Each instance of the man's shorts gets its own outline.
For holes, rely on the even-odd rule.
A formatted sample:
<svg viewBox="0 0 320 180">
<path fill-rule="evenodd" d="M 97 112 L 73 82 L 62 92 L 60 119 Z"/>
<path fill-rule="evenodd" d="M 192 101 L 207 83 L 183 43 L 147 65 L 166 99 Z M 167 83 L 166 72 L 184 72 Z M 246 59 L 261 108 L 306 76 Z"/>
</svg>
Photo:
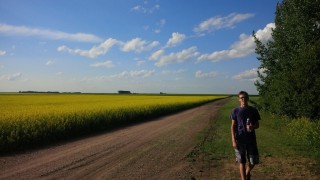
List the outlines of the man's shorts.
<svg viewBox="0 0 320 180">
<path fill-rule="evenodd" d="M 258 151 L 257 144 L 238 144 L 237 147 L 237 149 L 235 149 L 235 153 L 237 162 L 245 164 L 248 158 L 249 163 L 252 165 L 259 164 L 259 155 Z"/>
</svg>

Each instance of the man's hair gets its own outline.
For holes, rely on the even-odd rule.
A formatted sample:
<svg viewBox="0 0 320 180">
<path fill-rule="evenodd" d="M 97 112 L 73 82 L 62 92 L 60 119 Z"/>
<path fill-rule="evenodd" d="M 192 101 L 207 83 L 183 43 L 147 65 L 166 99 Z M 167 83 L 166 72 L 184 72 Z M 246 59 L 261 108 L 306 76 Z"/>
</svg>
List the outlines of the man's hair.
<svg viewBox="0 0 320 180">
<path fill-rule="evenodd" d="M 247 92 L 245 91 L 241 91 L 238 93 L 238 97 L 241 95 L 243 95 L 247 97 L 248 99 L 249 97 L 249 96 Z"/>
</svg>

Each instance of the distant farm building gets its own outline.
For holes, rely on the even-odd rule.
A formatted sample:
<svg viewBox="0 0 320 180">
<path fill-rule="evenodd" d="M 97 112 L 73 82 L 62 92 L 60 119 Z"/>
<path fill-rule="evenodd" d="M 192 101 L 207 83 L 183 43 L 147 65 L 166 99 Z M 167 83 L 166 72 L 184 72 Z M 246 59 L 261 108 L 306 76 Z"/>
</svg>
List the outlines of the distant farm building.
<svg viewBox="0 0 320 180">
<path fill-rule="evenodd" d="M 121 94 L 131 94 L 131 92 L 129 91 L 119 90 L 118 93 Z"/>
</svg>

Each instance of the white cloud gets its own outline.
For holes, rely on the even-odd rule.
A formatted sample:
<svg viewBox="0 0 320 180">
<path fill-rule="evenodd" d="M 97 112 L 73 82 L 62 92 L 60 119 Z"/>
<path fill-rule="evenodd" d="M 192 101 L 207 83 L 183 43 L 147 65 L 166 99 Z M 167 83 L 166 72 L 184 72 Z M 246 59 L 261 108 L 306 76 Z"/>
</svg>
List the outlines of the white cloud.
<svg viewBox="0 0 320 180">
<path fill-rule="evenodd" d="M 122 42 L 112 38 L 109 38 L 102 43 L 97 46 L 95 46 L 88 50 L 77 49 L 73 49 L 68 47 L 64 45 L 57 48 L 57 51 L 62 52 L 66 52 L 71 54 L 83 56 L 91 58 L 95 58 L 102 55 L 106 54 L 114 45 L 121 45 L 121 50 L 125 52 L 133 51 L 139 53 L 143 51 L 147 51 L 159 45 L 158 41 L 149 42 L 142 40 L 139 38 L 135 38 L 131 40 L 126 42 Z"/>
<path fill-rule="evenodd" d="M 161 66 L 164 66 L 173 63 L 181 63 L 186 61 L 191 58 L 193 58 L 199 55 L 199 52 L 198 52 L 196 47 L 194 46 L 176 53 L 171 53 L 168 55 L 157 56 L 159 57 L 158 61 L 154 64 L 159 67 Z"/>
<path fill-rule="evenodd" d="M 198 70 L 195 74 L 195 77 L 198 78 L 211 78 L 217 76 L 217 73 L 213 71 L 209 72 L 206 73 L 201 71 L 202 70 Z"/>
<path fill-rule="evenodd" d="M 132 8 L 131 7 L 131 11 L 133 11 L 143 13 L 150 13 L 150 14 L 154 12 L 155 10 L 159 10 L 160 9 L 160 5 L 158 4 L 153 5 L 155 6 L 150 7 L 146 7 L 141 5 L 137 5 Z"/>
<path fill-rule="evenodd" d="M 271 32 L 272 34 L 272 29 L 276 28 L 275 27 L 275 23 L 271 23 L 267 24 L 265 28 L 261 30 L 261 29 L 256 32 L 256 37 L 261 41 L 264 43 L 272 39 Z"/>
<path fill-rule="evenodd" d="M 90 58 L 95 58 L 101 55 L 102 55 L 106 54 L 109 50 L 110 49 L 119 42 L 115 39 L 109 38 L 98 46 L 95 46 L 90 49 L 91 50 L 72 49 L 66 46 L 61 46 L 56 49 L 60 52 L 66 52 L 72 54 L 89 57 Z"/>
<path fill-rule="evenodd" d="M 156 34 L 159 34 L 160 33 L 162 28 L 163 28 L 166 23 L 166 20 L 165 19 L 161 19 L 156 25 L 157 28 L 152 31 Z"/>
<path fill-rule="evenodd" d="M 160 29 L 156 29 L 152 31 L 156 34 L 158 34 L 162 31 Z"/>
<path fill-rule="evenodd" d="M 6 51 L 4 51 L 0 50 L 0 56 L 4 56 L 6 53 Z"/>
<path fill-rule="evenodd" d="M 164 70 L 160 73 L 164 75 L 174 74 L 178 74 L 182 73 L 186 71 L 185 69 L 180 69 L 176 70 Z"/>
<path fill-rule="evenodd" d="M 159 43 L 158 41 L 154 41 L 150 43 L 146 42 L 147 41 L 142 40 L 139 38 L 135 38 L 131 40 L 124 43 L 122 47 L 122 51 L 128 52 L 130 51 L 139 52 L 151 50 L 153 48 L 159 45 Z"/>
<path fill-rule="evenodd" d="M 202 54 L 197 60 L 198 63 L 206 60 L 210 60 L 214 62 L 230 59 L 236 58 L 240 58 L 245 57 L 255 52 L 255 44 L 254 39 L 251 35 L 241 34 L 239 38 L 239 41 L 236 42 L 231 45 L 230 49 L 226 50 L 216 51 L 210 54 Z M 256 36 L 263 42 L 265 42 L 271 39 L 271 35 L 272 29 L 273 28 L 275 27 L 274 23 L 269 23 L 271 24 L 267 24 L 265 28 L 256 32 Z"/>
<path fill-rule="evenodd" d="M 111 81 L 117 79 L 137 78 L 147 78 L 153 76 L 155 74 L 155 70 L 140 70 L 138 71 L 124 71 L 120 73 L 106 76 L 100 76 L 92 78 L 88 78 L 86 77 L 81 80 L 83 81 Z"/>
<path fill-rule="evenodd" d="M 145 63 L 146 62 L 142 60 L 138 60 L 140 61 L 137 61 L 137 66 L 139 67 Z"/>
<path fill-rule="evenodd" d="M 234 28 L 235 24 L 245 20 L 254 16 L 255 15 L 250 13 L 242 14 L 232 13 L 227 16 L 223 17 L 218 16 L 210 18 L 202 22 L 196 27 L 194 28 L 194 32 L 198 33 L 209 32 L 216 30 L 227 28 Z"/>
<path fill-rule="evenodd" d="M 161 49 L 157 51 L 152 54 L 149 58 L 149 60 L 153 60 L 154 61 L 158 59 L 164 54 L 164 50 L 162 49 Z"/>
<path fill-rule="evenodd" d="M 47 66 L 55 64 L 55 62 L 50 60 L 46 62 L 46 65 L 49 65 Z"/>
<path fill-rule="evenodd" d="M 161 27 L 162 27 L 166 24 L 166 20 L 165 19 L 161 19 L 158 23 L 157 25 Z"/>
<path fill-rule="evenodd" d="M 136 77 L 147 78 L 153 75 L 154 75 L 155 71 L 156 70 L 141 70 L 139 71 L 130 71 L 130 73 L 129 73 L 131 77 Z"/>
<path fill-rule="evenodd" d="M 57 72 L 56 75 L 59 76 L 63 75 L 63 72 Z"/>
<path fill-rule="evenodd" d="M 5 24 L 0 24 L 0 33 L 3 34 L 17 36 L 37 36 L 49 39 L 60 40 L 76 41 L 83 42 L 100 42 L 101 38 L 91 34 L 81 33 L 74 33 L 72 34 L 59 31 L 50 30 L 44 29 L 34 28 L 23 26 L 16 26 Z"/>
<path fill-rule="evenodd" d="M 254 69 L 247 70 L 238 74 L 238 75 L 233 76 L 232 79 L 239 80 L 254 81 L 255 81 L 259 80 L 257 70 L 258 72 L 258 68 L 252 68 Z M 259 72 L 263 74 L 263 72 L 266 70 L 264 69 L 259 69 Z"/>
<path fill-rule="evenodd" d="M 22 77 L 22 73 L 20 72 L 17 73 L 9 75 L 4 75 L 0 76 L 0 80 L 4 80 L 13 81 L 20 79 Z"/>
<path fill-rule="evenodd" d="M 179 81 L 185 78 L 181 77 L 175 77 L 175 78 L 171 80 L 175 81 Z"/>
<path fill-rule="evenodd" d="M 114 67 L 114 63 L 113 65 L 112 61 L 107 61 L 103 62 L 99 62 L 89 65 L 92 67 L 101 67 L 110 68 Z"/>
<path fill-rule="evenodd" d="M 172 32 L 172 36 L 168 41 L 166 45 L 166 47 L 173 47 L 181 43 L 186 37 L 184 34 L 181 34 L 177 32 L 174 32 L 173 34 Z"/>
</svg>

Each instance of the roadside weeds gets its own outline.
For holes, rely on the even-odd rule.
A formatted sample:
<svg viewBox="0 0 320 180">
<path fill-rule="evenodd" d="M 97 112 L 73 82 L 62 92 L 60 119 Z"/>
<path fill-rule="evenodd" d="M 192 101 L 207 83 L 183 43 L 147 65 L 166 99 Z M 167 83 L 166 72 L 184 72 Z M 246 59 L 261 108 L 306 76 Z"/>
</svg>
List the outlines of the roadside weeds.
<svg viewBox="0 0 320 180">
<path fill-rule="evenodd" d="M 199 136 L 199 143 L 189 155 L 187 158 L 191 163 L 193 175 L 190 179 L 240 179 L 238 164 L 235 162 L 234 152 L 231 146 L 230 127 L 230 121 L 229 114 L 232 108 L 237 106 L 236 102 L 234 98 L 231 98 L 219 111 L 218 117 L 210 119 L 210 126 Z M 297 151 L 290 143 L 284 144 L 283 143 L 286 137 L 282 136 L 283 132 L 274 133 L 272 129 L 267 125 L 268 117 L 262 117 L 260 128 L 257 132 L 258 146 L 260 154 L 260 164 L 256 166 L 252 172 L 252 179 L 320 179 L 320 161 L 310 157 L 306 157 L 305 153 L 301 153 L 301 147 Z"/>
</svg>

